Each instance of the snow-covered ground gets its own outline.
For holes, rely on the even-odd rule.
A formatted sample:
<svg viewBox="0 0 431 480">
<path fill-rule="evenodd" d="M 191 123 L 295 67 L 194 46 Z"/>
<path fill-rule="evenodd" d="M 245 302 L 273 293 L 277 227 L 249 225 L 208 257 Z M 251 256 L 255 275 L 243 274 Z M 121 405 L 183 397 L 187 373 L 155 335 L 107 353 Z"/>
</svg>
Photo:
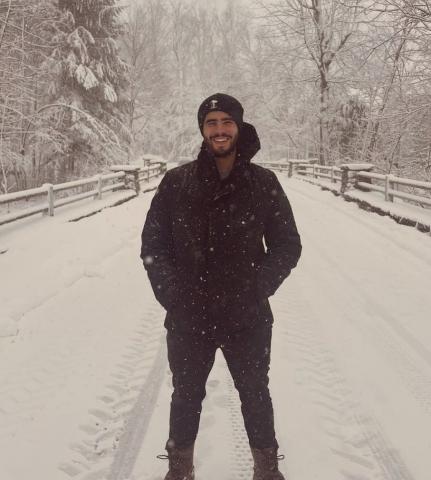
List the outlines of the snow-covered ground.
<svg viewBox="0 0 431 480">
<path fill-rule="evenodd" d="M 54 218 L 32 219 L 0 228 L 0 244 L 8 250 L 0 256 L 0 463 L 0 480 L 161 480 L 168 465 L 155 457 L 163 452 L 168 426 L 170 383 L 164 341 L 163 312 L 154 299 L 138 255 L 141 229 L 153 193 L 144 194 L 126 203 L 70 224 L 65 213 Z M 429 281 L 431 268 L 430 237 L 411 228 L 399 225 L 388 218 L 368 213 L 315 186 L 279 175 L 293 206 L 304 247 L 301 263 L 271 301 L 275 317 L 271 379 L 280 452 L 287 456 L 280 466 L 290 480 L 430 480 L 431 460 L 431 338 Z M 196 451 L 196 480 L 251 479 L 251 463 L 236 393 L 220 355 L 210 376 Z"/>
</svg>

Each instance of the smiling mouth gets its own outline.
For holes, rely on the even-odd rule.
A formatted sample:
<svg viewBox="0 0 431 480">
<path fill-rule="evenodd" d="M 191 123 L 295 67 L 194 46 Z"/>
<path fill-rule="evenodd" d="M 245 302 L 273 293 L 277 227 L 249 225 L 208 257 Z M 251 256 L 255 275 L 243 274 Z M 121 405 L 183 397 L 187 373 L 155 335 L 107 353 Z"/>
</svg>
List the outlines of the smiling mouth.
<svg viewBox="0 0 431 480">
<path fill-rule="evenodd" d="M 212 138 L 213 142 L 218 143 L 223 143 L 228 141 L 229 139 L 229 137 L 219 137 L 215 138 Z"/>
</svg>

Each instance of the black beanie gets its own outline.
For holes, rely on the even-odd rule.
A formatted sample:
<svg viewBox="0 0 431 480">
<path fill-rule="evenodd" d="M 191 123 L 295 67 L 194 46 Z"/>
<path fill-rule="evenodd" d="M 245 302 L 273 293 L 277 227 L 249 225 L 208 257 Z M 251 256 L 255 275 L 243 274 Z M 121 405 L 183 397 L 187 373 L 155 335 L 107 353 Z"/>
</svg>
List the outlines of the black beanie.
<svg viewBox="0 0 431 480">
<path fill-rule="evenodd" d="M 204 121 L 207 114 L 213 111 L 222 111 L 227 113 L 230 115 L 237 125 L 239 130 L 241 130 L 243 123 L 243 108 L 240 102 L 232 96 L 221 93 L 216 93 L 204 100 L 200 106 L 198 112 L 198 119 L 199 127 L 202 134 Z"/>
</svg>

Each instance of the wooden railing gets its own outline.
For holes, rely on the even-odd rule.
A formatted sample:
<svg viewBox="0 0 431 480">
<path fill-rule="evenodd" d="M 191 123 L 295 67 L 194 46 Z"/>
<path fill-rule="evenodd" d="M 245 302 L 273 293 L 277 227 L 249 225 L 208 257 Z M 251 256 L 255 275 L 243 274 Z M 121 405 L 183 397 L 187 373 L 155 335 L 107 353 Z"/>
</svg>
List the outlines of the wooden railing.
<svg viewBox="0 0 431 480">
<path fill-rule="evenodd" d="M 289 167 L 289 165 L 288 163 L 278 162 L 257 162 L 257 164 L 269 169 L 283 171 L 287 171 Z"/>
<path fill-rule="evenodd" d="M 342 179 L 342 170 L 340 167 L 332 166 L 324 166 L 313 163 L 312 164 L 306 163 L 301 163 L 297 162 L 296 166 L 298 173 L 310 176 L 314 178 L 323 178 L 331 181 L 331 183 L 341 183 Z M 292 176 L 292 173 L 289 175 Z"/>
<path fill-rule="evenodd" d="M 387 175 L 360 171 L 356 173 L 356 187 L 360 188 L 367 191 L 376 191 L 382 193 L 386 201 L 394 202 L 394 198 L 399 198 L 424 205 L 431 206 L 431 197 L 429 196 L 415 194 L 399 190 L 394 187 L 404 185 L 412 188 L 431 192 L 431 182 L 426 182 L 403 178 L 388 174 Z M 371 183 L 371 179 L 382 184 L 377 184 Z"/>
<path fill-rule="evenodd" d="M 339 192 L 344 193 L 351 188 L 355 188 L 365 191 L 374 191 L 382 193 L 385 200 L 389 202 L 393 202 L 395 197 L 424 206 L 431 206 L 431 196 L 426 194 L 431 191 L 431 182 L 427 182 L 411 179 L 399 177 L 389 174 L 380 174 L 372 172 L 373 164 L 345 164 L 338 166 L 323 166 L 312 163 L 301 161 L 295 161 L 289 162 L 285 168 L 289 171 L 289 176 L 296 174 L 310 178 L 330 180 L 332 183 L 339 184 Z M 398 186 L 406 186 L 412 189 L 418 190 L 423 193 L 413 193 L 400 190 Z"/>
<path fill-rule="evenodd" d="M 166 164 L 150 164 L 145 168 L 140 169 L 139 172 L 139 180 L 140 182 L 145 181 L 149 182 L 150 179 L 154 177 L 159 175 L 161 171 L 161 169 L 160 171 L 161 165 L 164 165 L 164 170 L 162 171 L 166 171 Z"/>
<path fill-rule="evenodd" d="M 112 173 L 100 175 L 60 184 L 45 184 L 38 188 L 0 195 L 0 205 L 5 204 L 12 205 L 23 200 L 30 201 L 36 200 L 32 206 L 20 209 L 16 208 L 10 213 L 0 216 L 0 225 L 2 225 L 37 214 L 42 213 L 53 217 L 55 209 L 89 198 L 100 199 L 107 193 L 123 189 L 133 189 L 136 195 L 140 193 L 141 183 L 161 174 L 166 171 L 166 163 L 158 162 L 142 168 L 128 165 L 119 165 L 111 167 Z M 81 190 L 78 194 L 75 190 Z M 60 195 L 55 194 L 62 191 Z"/>
<path fill-rule="evenodd" d="M 262 166 L 278 171 L 287 171 L 290 178 L 294 175 L 319 185 L 324 189 L 329 190 L 337 195 L 341 195 L 345 200 L 357 202 L 361 208 L 379 213 L 381 215 L 388 215 L 399 223 L 416 227 L 419 231 L 431 233 L 431 183 L 407 178 L 397 177 L 393 175 L 372 173 L 374 166 L 368 163 L 358 164 L 344 164 L 337 166 L 326 166 L 318 165 L 316 159 L 306 160 L 289 160 L 282 162 L 257 162 Z M 381 201 L 378 195 L 372 195 L 368 192 L 376 192 L 383 195 Z M 394 204 L 394 198 L 402 199 L 399 203 Z"/>
</svg>

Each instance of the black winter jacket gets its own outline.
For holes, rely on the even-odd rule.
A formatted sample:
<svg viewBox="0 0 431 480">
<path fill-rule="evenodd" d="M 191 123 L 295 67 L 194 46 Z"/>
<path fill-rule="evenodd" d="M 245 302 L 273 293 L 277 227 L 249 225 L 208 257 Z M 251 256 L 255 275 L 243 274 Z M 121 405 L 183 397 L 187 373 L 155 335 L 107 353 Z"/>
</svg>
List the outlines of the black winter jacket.
<svg viewBox="0 0 431 480">
<path fill-rule="evenodd" d="M 155 194 L 143 228 L 141 255 L 157 300 L 167 311 L 165 326 L 172 331 L 208 333 L 215 331 L 232 332 L 255 326 L 274 322 L 268 300 L 296 265 L 301 253 L 301 244 L 290 204 L 274 173 L 249 162 L 261 146 L 253 125 L 244 124 L 237 145 L 237 158 L 228 179 L 220 180 L 215 160 L 203 145 L 196 161 L 167 171 Z"/>
</svg>

